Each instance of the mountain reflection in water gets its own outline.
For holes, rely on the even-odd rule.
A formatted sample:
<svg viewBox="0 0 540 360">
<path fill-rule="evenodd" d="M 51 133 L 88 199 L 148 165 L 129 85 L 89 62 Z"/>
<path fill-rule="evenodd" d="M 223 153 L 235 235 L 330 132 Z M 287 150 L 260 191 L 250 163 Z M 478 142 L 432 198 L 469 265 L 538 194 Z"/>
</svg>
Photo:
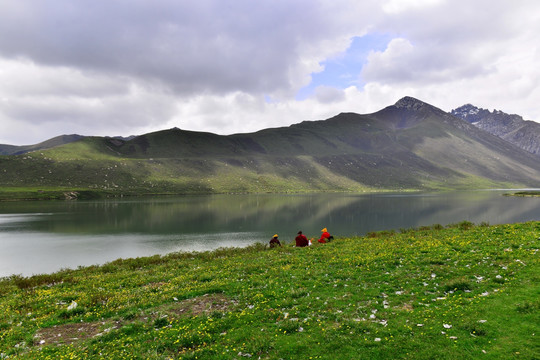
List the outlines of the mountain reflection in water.
<svg viewBox="0 0 540 360">
<path fill-rule="evenodd" d="M 281 241 L 291 243 L 299 229 L 309 237 L 318 237 L 322 228 L 326 226 L 335 237 L 363 235 L 370 231 L 395 230 L 434 224 L 446 225 L 467 220 L 478 224 L 482 222 L 493 224 L 540 220 L 540 198 L 523 198 L 502 196 L 506 191 L 469 191 L 464 192 L 439 193 L 317 194 L 287 195 L 220 195 L 118 199 L 98 201 L 53 201 L 0 203 L 0 277 L 15 274 L 29 275 L 85 265 L 100 264 L 119 258 L 136 257 L 180 251 L 206 251 L 221 247 L 244 246 L 257 242 L 267 243 L 273 234 L 278 233 Z"/>
</svg>

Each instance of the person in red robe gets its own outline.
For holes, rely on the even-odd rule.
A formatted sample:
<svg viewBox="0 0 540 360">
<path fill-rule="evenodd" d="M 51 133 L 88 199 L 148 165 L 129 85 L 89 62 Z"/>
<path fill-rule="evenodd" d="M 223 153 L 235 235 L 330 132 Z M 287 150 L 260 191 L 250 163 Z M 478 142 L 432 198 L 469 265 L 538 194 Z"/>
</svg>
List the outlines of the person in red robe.
<svg viewBox="0 0 540 360">
<path fill-rule="evenodd" d="M 309 243 L 307 237 L 304 235 L 303 235 L 302 231 L 299 231 L 295 239 L 296 243 L 296 247 L 305 247 L 309 245 Z"/>
</svg>

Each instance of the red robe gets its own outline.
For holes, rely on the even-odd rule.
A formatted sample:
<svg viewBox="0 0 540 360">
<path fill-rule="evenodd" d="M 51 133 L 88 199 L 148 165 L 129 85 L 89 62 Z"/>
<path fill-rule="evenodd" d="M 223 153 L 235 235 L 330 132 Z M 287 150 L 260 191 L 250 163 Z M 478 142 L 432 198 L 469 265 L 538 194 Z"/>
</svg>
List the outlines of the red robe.
<svg viewBox="0 0 540 360">
<path fill-rule="evenodd" d="M 317 241 L 320 243 L 325 243 L 327 242 L 326 239 L 330 238 L 331 235 L 327 232 L 323 232 L 320 239 Z"/>
<path fill-rule="evenodd" d="M 296 243 L 296 247 L 304 247 L 309 245 L 308 240 L 306 236 L 302 234 L 299 234 L 295 239 Z"/>
</svg>

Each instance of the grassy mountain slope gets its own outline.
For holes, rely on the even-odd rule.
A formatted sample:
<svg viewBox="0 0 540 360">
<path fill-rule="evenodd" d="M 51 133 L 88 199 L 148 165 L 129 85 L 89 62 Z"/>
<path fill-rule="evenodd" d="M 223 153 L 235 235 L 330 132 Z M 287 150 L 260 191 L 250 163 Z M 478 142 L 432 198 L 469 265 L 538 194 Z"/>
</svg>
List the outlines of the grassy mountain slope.
<svg viewBox="0 0 540 360">
<path fill-rule="evenodd" d="M 0 144 L 0 155 L 18 155 L 23 154 L 28 152 L 41 150 L 63 145 L 71 142 L 79 140 L 84 137 L 80 135 L 73 134 L 71 135 L 64 135 L 58 136 L 37 144 L 33 145 L 17 146 Z"/>
<path fill-rule="evenodd" d="M 383 110 L 376 115 L 388 119 L 394 119 L 394 123 L 398 126 L 404 126 L 399 135 L 401 144 L 405 144 L 412 152 L 432 164 L 436 164 L 439 168 L 452 169 L 470 180 L 483 182 L 486 178 L 493 181 L 527 185 L 533 185 L 538 183 L 538 164 L 537 157 L 517 147 L 470 124 L 429 105 L 410 98 L 405 98 L 392 107 Z M 428 174 L 427 178 L 433 178 L 432 174 Z M 388 111 L 394 114 L 389 116 Z"/>
<path fill-rule="evenodd" d="M 360 191 L 380 189 L 435 189 L 525 186 L 540 186 L 540 165 L 535 156 L 454 116 L 421 101 L 408 97 L 376 113 L 365 115 L 343 113 L 325 121 L 307 121 L 287 127 L 263 130 L 255 133 L 224 136 L 214 134 L 173 129 L 150 133 L 127 140 L 113 138 L 91 137 L 53 148 L 20 156 L 0 157 L 0 185 L 5 186 L 54 186 L 77 189 L 92 189 L 122 193 L 194 193 L 324 191 Z"/>
</svg>

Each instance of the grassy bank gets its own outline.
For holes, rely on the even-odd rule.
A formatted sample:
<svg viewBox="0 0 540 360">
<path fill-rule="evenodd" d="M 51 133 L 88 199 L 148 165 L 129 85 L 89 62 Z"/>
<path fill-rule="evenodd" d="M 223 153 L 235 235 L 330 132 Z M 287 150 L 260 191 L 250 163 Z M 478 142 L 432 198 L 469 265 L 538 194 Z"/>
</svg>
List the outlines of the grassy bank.
<svg viewBox="0 0 540 360">
<path fill-rule="evenodd" d="M 118 196 L 118 194 L 104 191 L 98 191 L 87 189 L 82 189 L 46 187 L 0 187 L 0 201 L 13 201 L 36 200 L 72 200 L 79 199 L 84 200 Z"/>
<path fill-rule="evenodd" d="M 13 276 L 0 281 L 0 358 L 19 359 L 178 359 L 458 359 L 537 359 L 539 353 L 540 269 L 539 264 L 540 222 L 495 226 L 478 226 L 465 222 L 454 225 L 369 234 L 365 237 L 337 239 L 328 244 L 296 249 L 289 245 L 274 250 L 258 245 L 243 249 L 225 249 L 204 253 L 183 253 L 116 261 L 105 265 L 30 277 Z"/>
<path fill-rule="evenodd" d="M 540 196 L 540 191 L 521 191 L 508 195 L 517 196 L 527 197 L 529 196 L 533 197 L 536 196 Z"/>
<path fill-rule="evenodd" d="M 0 187 L 0 202 L 5 201 L 27 201 L 50 200 L 89 200 L 110 198 L 129 197 L 159 196 L 162 195 L 178 195 L 174 192 L 164 191 L 143 189 L 120 191 L 82 188 L 42 187 Z"/>
</svg>

